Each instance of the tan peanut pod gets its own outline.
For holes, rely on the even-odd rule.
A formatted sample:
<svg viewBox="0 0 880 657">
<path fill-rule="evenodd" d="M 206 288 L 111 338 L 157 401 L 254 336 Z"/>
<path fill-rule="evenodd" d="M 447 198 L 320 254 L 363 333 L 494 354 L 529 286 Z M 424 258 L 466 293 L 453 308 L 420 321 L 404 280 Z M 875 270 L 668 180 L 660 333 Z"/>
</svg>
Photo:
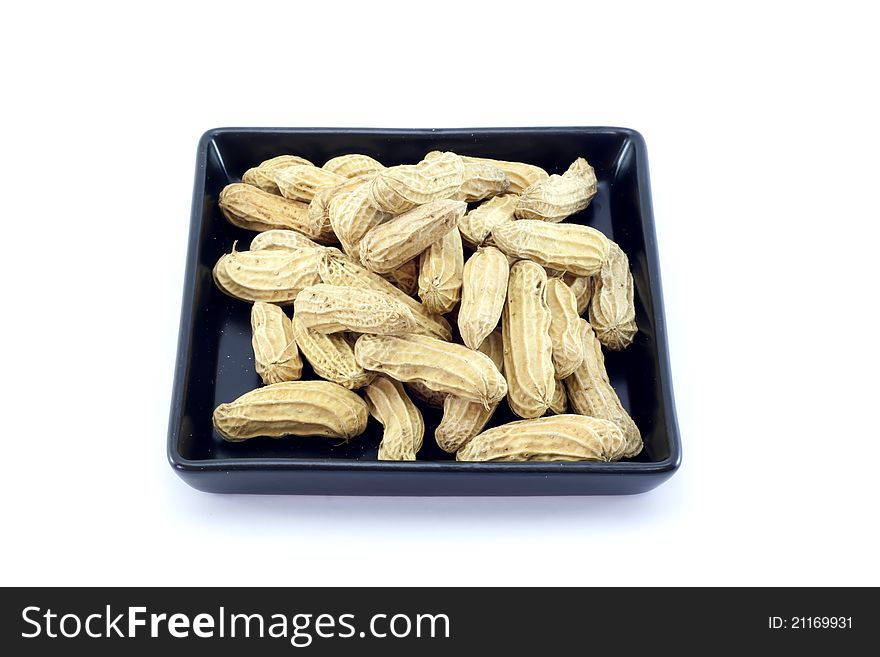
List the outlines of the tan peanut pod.
<svg viewBox="0 0 880 657">
<path fill-rule="evenodd" d="M 366 428 L 368 417 L 367 405 L 358 395 L 334 383 L 323 381 L 295 381 L 277 383 L 248 392 L 232 402 L 221 404 L 214 410 L 212 419 L 215 430 L 227 441 L 236 442 L 260 436 L 274 437 L 293 436 L 321 436 L 350 439 L 363 433 Z"/>
<path fill-rule="evenodd" d="M 558 415 L 566 413 L 568 409 L 568 401 L 563 380 L 556 379 L 553 396 L 550 402 L 548 411 Z"/>
<path fill-rule="evenodd" d="M 467 242 L 476 247 L 486 244 L 491 244 L 491 232 L 497 225 L 514 220 L 514 212 L 519 200 L 519 196 L 512 194 L 504 194 L 488 200 L 466 214 L 459 220 L 458 227 L 463 237 Z"/>
<path fill-rule="evenodd" d="M 348 286 L 384 292 L 408 307 L 413 314 L 417 327 L 414 332 L 446 340 L 451 340 L 451 329 L 447 321 L 441 316 L 430 313 L 417 301 L 380 276 L 368 270 L 356 263 L 336 249 L 329 248 L 324 250 L 318 268 L 322 282 L 333 285 Z"/>
<path fill-rule="evenodd" d="M 319 189 L 326 187 L 334 187 L 346 182 L 346 178 L 329 171 L 310 165 L 295 165 L 279 169 L 273 172 L 274 179 L 282 195 L 286 198 L 309 203 Z"/>
<path fill-rule="evenodd" d="M 365 174 L 371 174 L 385 169 L 384 165 L 373 158 L 369 156 L 361 154 L 347 154 L 330 159 L 321 167 L 326 170 L 349 179 L 358 177 Z"/>
<path fill-rule="evenodd" d="M 408 295 L 414 294 L 418 288 L 419 276 L 419 266 L 417 260 L 414 259 L 389 272 L 380 276 Z"/>
<path fill-rule="evenodd" d="M 415 165 L 401 165 L 387 168 L 379 172 L 371 186 L 370 193 L 373 204 L 382 210 L 394 214 L 401 214 L 419 205 L 450 198 L 458 192 L 464 180 L 465 166 L 461 158 L 453 153 L 442 153 L 430 159 L 426 159 Z"/>
<path fill-rule="evenodd" d="M 592 295 L 589 310 L 590 322 L 599 341 L 608 348 L 616 351 L 621 350 L 631 344 L 637 332 L 634 302 L 634 286 L 627 256 L 615 242 L 610 241 L 609 255 L 598 275 L 593 278 Z"/>
<path fill-rule="evenodd" d="M 562 277 L 565 282 L 571 289 L 575 296 L 577 304 L 577 312 L 579 316 L 583 315 L 589 305 L 592 294 L 593 281 L 593 277 L 577 276 L 567 273 Z"/>
<path fill-rule="evenodd" d="M 383 438 L 379 445 L 378 460 L 416 460 L 416 454 L 423 445 L 424 423 L 421 413 L 410 399 L 400 383 L 383 376 L 378 376 L 364 391 L 370 414 L 384 426 Z"/>
<path fill-rule="evenodd" d="M 353 390 L 369 384 L 375 377 L 375 373 L 366 371 L 355 362 L 353 345 L 343 333 L 324 334 L 307 328 L 295 315 L 291 324 L 295 341 L 303 356 L 311 365 L 315 373 L 322 378 Z"/>
<path fill-rule="evenodd" d="M 459 190 L 460 198 L 468 202 L 475 202 L 507 192 L 510 186 L 510 181 L 506 173 L 496 165 L 488 162 L 476 161 L 465 161 L 464 180 Z"/>
<path fill-rule="evenodd" d="M 456 454 L 457 461 L 613 461 L 620 457 L 620 451 L 624 440 L 620 430 L 613 422 L 575 414 L 563 414 L 513 422 L 489 429 L 474 438 Z"/>
<path fill-rule="evenodd" d="M 369 269 L 377 273 L 386 273 L 395 269 L 417 256 L 429 246 L 456 228 L 458 221 L 464 214 L 467 208 L 466 202 L 444 199 L 424 204 L 375 227 L 364 236 L 359 247 L 360 261 Z"/>
<path fill-rule="evenodd" d="M 566 177 L 553 174 L 547 179 L 531 186 L 522 192 L 514 214 L 517 219 L 540 220 L 553 223 L 557 223 L 587 207 L 594 194 L 584 180 L 576 176 Z"/>
<path fill-rule="evenodd" d="M 345 331 L 386 335 L 398 335 L 412 332 L 417 326 L 412 313 L 405 305 L 388 294 L 374 290 L 344 286 L 337 286 L 320 283 L 303 289 L 297 296 L 294 305 L 295 314 L 305 326 L 317 332 L 330 333 Z"/>
<path fill-rule="evenodd" d="M 510 193 L 518 194 L 530 186 L 536 183 L 549 178 L 549 174 L 543 169 L 537 166 L 520 162 L 504 161 L 485 158 L 462 156 L 463 161 L 467 164 L 476 162 L 487 163 L 495 166 L 502 170 L 507 176 L 510 183 L 508 190 Z"/>
<path fill-rule="evenodd" d="M 234 225 L 248 230 L 261 231 L 276 229 L 288 229 L 297 231 L 316 241 L 324 243 L 333 242 L 332 237 L 316 233 L 311 229 L 308 219 L 308 204 L 294 201 L 264 191 L 254 186 L 242 183 L 233 183 L 224 187 L 219 196 L 218 203 L 221 211 L 228 221 Z"/>
<path fill-rule="evenodd" d="M 329 207 L 332 199 L 339 195 L 347 193 L 362 183 L 367 181 L 372 176 L 364 175 L 352 179 L 348 179 L 342 184 L 318 188 L 308 206 L 308 220 L 313 231 L 323 234 L 334 233 L 329 214 Z"/>
<path fill-rule="evenodd" d="M 328 230 L 332 231 L 332 226 L 329 219 L 329 205 L 335 195 L 342 185 L 323 187 L 317 190 L 308 205 L 308 219 L 313 231 L 319 232 Z"/>
<path fill-rule="evenodd" d="M 405 386 L 412 396 L 416 398 L 425 404 L 433 408 L 442 409 L 445 399 L 449 396 L 445 393 L 439 392 L 432 390 L 420 382 L 416 381 L 406 382 Z"/>
<path fill-rule="evenodd" d="M 545 267 L 566 271 L 578 276 L 591 276 L 599 272 L 608 255 L 610 241 L 599 231 L 587 226 L 575 224 L 555 224 L 537 220 L 520 220 L 501 224 L 494 229 L 492 234 L 497 247 L 507 255 L 519 258 L 531 260 Z"/>
<path fill-rule="evenodd" d="M 546 297 L 547 275 L 542 267 L 530 261 L 519 261 L 511 267 L 506 301 L 502 316 L 502 332 L 504 343 L 504 369 L 508 382 L 508 404 L 513 412 L 522 418 L 534 418 L 543 415 L 547 410 L 553 395 L 555 383 L 552 355 L 552 344 L 549 333 L 551 319 Z"/>
<path fill-rule="evenodd" d="M 359 248 L 361 240 L 374 227 L 391 218 L 391 214 L 385 212 L 373 205 L 370 195 L 371 181 L 366 181 L 359 184 L 349 191 L 337 194 L 331 201 L 328 210 L 329 221 L 346 254 L 358 261 L 360 257 Z"/>
<path fill-rule="evenodd" d="M 252 343 L 254 352 L 255 368 L 264 384 L 270 384 L 301 379 L 302 363 L 294 337 L 291 322 L 281 308 L 273 304 L 257 301 L 251 309 Z"/>
<path fill-rule="evenodd" d="M 303 248 L 310 249 L 323 249 L 321 245 L 295 230 L 274 229 L 259 233 L 252 240 L 250 246 L 250 251 L 255 251 L 272 249 L 297 250 Z"/>
<path fill-rule="evenodd" d="M 376 335 L 362 335 L 355 344 L 355 356 L 358 363 L 367 370 L 376 371 L 402 382 L 419 381 L 432 390 L 454 395 L 478 402 L 487 407 L 503 398 L 507 391 L 506 381 L 489 357 L 466 347 L 425 336 L 411 334 L 400 336 Z"/>
<path fill-rule="evenodd" d="M 575 413 L 599 418 L 611 421 L 619 426 L 625 438 L 626 442 L 622 455 L 629 457 L 637 455 L 642 449 L 642 439 L 639 429 L 622 405 L 618 396 L 609 381 L 600 344 L 588 322 L 581 318 L 580 326 L 584 352 L 584 358 L 580 367 L 570 376 L 565 381 L 570 406 Z"/>
<path fill-rule="evenodd" d="M 561 175 L 565 178 L 578 178 L 587 184 L 589 199 L 590 201 L 595 196 L 598 190 L 598 183 L 594 168 L 588 163 L 586 159 L 579 157 L 570 165 L 566 172 Z"/>
<path fill-rule="evenodd" d="M 266 192 L 278 195 L 282 194 L 274 180 L 274 171 L 288 166 L 299 165 L 311 165 L 311 162 L 301 157 L 290 155 L 280 155 L 264 161 L 256 167 L 246 170 L 242 177 L 242 182 L 255 186 Z"/>
<path fill-rule="evenodd" d="M 458 327 L 464 344 L 472 349 L 478 349 L 486 337 L 491 334 L 498 324 L 503 310 L 507 292 L 509 273 L 507 257 L 494 247 L 485 247 L 477 250 L 464 264 L 461 300 L 458 315 Z"/>
<path fill-rule="evenodd" d="M 301 290 L 319 282 L 318 268 L 322 253 L 318 249 L 238 251 L 233 247 L 233 252 L 220 257 L 213 270 L 214 281 L 220 289 L 234 298 L 252 302 L 261 301 L 285 305 L 293 302 Z"/>
<path fill-rule="evenodd" d="M 461 296 L 463 268 L 464 264 L 463 249 L 460 233 L 454 226 L 449 232 L 429 246 L 421 253 L 419 266 L 418 285 L 419 295 L 425 308 L 434 313 L 444 314 L 450 311 L 458 302 Z"/>
<path fill-rule="evenodd" d="M 490 357 L 490 358 L 499 370 L 503 372 L 503 342 L 501 330 L 497 329 L 489 334 L 482 342 L 478 350 Z"/>
<path fill-rule="evenodd" d="M 581 363 L 583 359 L 583 351 L 576 297 L 570 288 L 560 278 L 549 278 L 547 284 L 547 302 L 551 317 L 549 333 L 552 345 L 552 358 L 556 379 L 563 379 L 569 376 Z"/>
<path fill-rule="evenodd" d="M 438 446 L 445 451 L 451 453 L 457 451 L 482 430 L 491 418 L 498 406 L 498 402 L 492 404 L 487 408 L 477 402 L 469 401 L 453 395 L 447 395 L 443 402 L 443 415 L 440 423 L 435 430 L 435 439 Z M 500 331 L 494 331 L 482 343 L 479 350 L 491 358 L 496 367 L 500 370 L 503 368 L 503 346 L 502 337 Z"/>
<path fill-rule="evenodd" d="M 247 184 L 257 187 L 263 191 L 274 194 L 280 195 L 280 192 L 272 176 L 264 171 L 261 171 L 256 167 L 246 170 L 242 175 L 241 182 Z"/>
</svg>

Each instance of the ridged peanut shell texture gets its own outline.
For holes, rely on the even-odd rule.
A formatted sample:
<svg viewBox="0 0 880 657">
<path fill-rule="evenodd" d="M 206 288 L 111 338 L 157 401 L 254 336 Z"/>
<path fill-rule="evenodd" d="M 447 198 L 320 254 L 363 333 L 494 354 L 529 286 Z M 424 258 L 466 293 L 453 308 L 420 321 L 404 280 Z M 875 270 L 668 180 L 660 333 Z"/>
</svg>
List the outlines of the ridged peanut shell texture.
<svg viewBox="0 0 880 657">
<path fill-rule="evenodd" d="M 507 192 L 510 186 L 510 181 L 506 173 L 494 164 L 482 161 L 465 161 L 464 180 L 459 191 L 459 197 L 468 202 L 475 202 Z"/>
<path fill-rule="evenodd" d="M 417 256 L 429 246 L 457 227 L 458 220 L 465 214 L 467 206 L 465 202 L 450 200 L 439 200 L 422 205 L 375 227 L 361 241 L 359 251 L 361 262 L 369 269 L 379 274 L 390 272 Z"/>
<path fill-rule="evenodd" d="M 444 340 L 451 340 L 451 328 L 443 317 L 430 313 L 417 301 L 377 274 L 366 269 L 335 249 L 329 248 L 323 251 L 318 270 L 322 282 L 333 285 L 347 286 L 378 291 L 388 294 L 408 307 L 413 314 L 417 327 L 414 332 L 431 336 Z"/>
<path fill-rule="evenodd" d="M 378 172 L 386 168 L 380 162 L 369 156 L 361 154 L 347 154 L 330 159 L 323 165 L 323 169 L 346 178 L 355 178 L 362 175 Z"/>
<path fill-rule="evenodd" d="M 583 359 L 583 347 L 580 332 L 580 319 L 577 310 L 577 300 L 572 290 L 560 278 L 549 278 L 547 285 L 547 300 L 551 319 L 549 332 L 553 349 L 553 362 L 556 379 L 563 379 L 569 376 L 581 363 Z"/>
<path fill-rule="evenodd" d="M 404 385 L 410 394 L 421 402 L 433 408 L 442 409 L 446 398 L 450 396 L 445 393 L 432 390 L 418 381 L 409 381 Z"/>
<path fill-rule="evenodd" d="M 416 460 L 416 454 L 423 445 L 424 423 L 421 413 L 410 399 L 400 383 L 383 376 L 378 376 L 364 391 L 370 413 L 384 426 L 383 438 L 379 446 L 378 460 Z"/>
<path fill-rule="evenodd" d="M 548 179 L 537 183 L 524 190 L 521 195 L 515 213 L 516 219 L 525 219 L 540 220 L 555 223 L 561 222 L 565 218 L 586 208 L 595 192 L 591 194 L 591 190 L 585 181 L 577 176 L 566 177 L 552 174 Z"/>
<path fill-rule="evenodd" d="M 282 195 L 286 198 L 309 203 L 319 189 L 327 187 L 334 187 L 347 182 L 345 177 L 311 165 L 294 165 L 274 171 L 274 179 Z"/>
<path fill-rule="evenodd" d="M 495 412 L 498 402 L 492 404 L 487 408 L 478 402 L 471 401 L 452 395 L 446 395 L 442 405 L 443 411 L 442 420 L 435 430 L 435 439 L 438 446 L 446 452 L 453 453 L 460 449 L 483 429 Z M 484 339 L 478 351 L 488 355 L 499 370 L 503 369 L 503 345 L 501 333 L 496 330 Z"/>
<path fill-rule="evenodd" d="M 544 269 L 533 262 L 520 261 L 511 266 L 506 303 L 502 315 L 502 332 L 504 347 L 504 368 L 508 383 L 508 404 L 513 412 L 522 418 L 534 418 L 543 415 L 548 409 L 554 393 L 555 381 L 552 357 L 552 344 L 549 333 L 551 317 L 546 298 L 547 275 Z"/>
<path fill-rule="evenodd" d="M 598 190 L 598 183 L 594 168 L 582 157 L 576 159 L 562 176 L 565 178 L 578 178 L 584 182 L 587 186 L 589 198 L 590 201 L 596 194 Z"/>
<path fill-rule="evenodd" d="M 311 162 L 301 157 L 292 155 L 280 155 L 264 161 L 259 165 L 246 171 L 242 176 L 242 182 L 251 185 L 255 186 L 266 192 L 278 195 L 280 195 L 280 191 L 274 180 L 274 171 L 294 165 L 311 165 Z"/>
<path fill-rule="evenodd" d="M 352 179 L 348 179 L 342 184 L 322 187 L 316 190 L 308 206 L 308 218 L 312 231 L 323 234 L 335 234 L 330 220 L 329 209 L 333 199 L 347 193 L 361 184 L 368 181 L 369 176 L 360 176 Z"/>
<path fill-rule="evenodd" d="M 536 183 L 548 179 L 549 175 L 545 170 L 537 166 L 520 162 L 504 161 L 485 158 L 463 156 L 462 159 L 466 164 L 473 163 L 486 163 L 497 167 L 505 173 L 509 181 L 508 192 L 515 194 L 519 194 L 527 188 Z"/>
<path fill-rule="evenodd" d="M 320 377 L 343 386 L 348 389 L 357 389 L 369 384 L 375 377 L 375 373 L 366 371 L 358 365 L 354 357 L 353 343 L 348 336 L 342 333 L 323 334 L 306 327 L 300 319 L 294 316 L 291 324 L 294 338 L 303 356 L 311 365 L 315 373 Z"/>
<path fill-rule="evenodd" d="M 558 415 L 566 413 L 568 409 L 568 402 L 567 395 L 564 384 L 565 383 L 557 378 L 553 396 L 549 405 L 548 411 Z"/>
<path fill-rule="evenodd" d="M 328 212 L 330 224 L 342 247 L 346 254 L 359 261 L 360 257 L 359 247 L 362 240 L 368 232 L 392 216 L 373 205 L 369 192 L 372 181 L 365 181 L 358 184 L 350 190 L 341 192 L 333 198 L 329 205 Z"/>
<path fill-rule="evenodd" d="M 637 332 L 634 302 L 634 286 L 627 256 L 615 242 L 611 241 L 609 255 L 598 275 L 593 280 L 592 293 L 589 316 L 591 324 L 599 341 L 608 348 L 616 351 L 621 350 L 631 344 Z"/>
<path fill-rule="evenodd" d="M 254 251 L 235 251 L 221 257 L 213 269 L 213 277 L 219 288 L 234 298 L 252 302 L 261 301 L 280 304 L 289 304 L 293 302 L 301 290 L 319 282 L 318 267 L 321 256 L 321 250 L 307 248 L 294 250 L 271 249 Z"/>
<path fill-rule="evenodd" d="M 491 233 L 497 225 L 514 220 L 514 212 L 519 200 L 518 196 L 511 194 L 502 194 L 486 201 L 463 216 L 459 221 L 458 225 L 462 236 L 467 242 L 476 247 L 486 244 L 491 244 Z"/>
<path fill-rule="evenodd" d="M 359 288 L 331 285 L 320 283 L 304 289 L 297 295 L 294 305 L 295 316 L 302 321 L 305 326 L 317 332 L 328 333 L 344 331 L 387 335 L 411 333 L 417 326 L 412 313 L 405 305 L 387 293 Z"/>
<path fill-rule="evenodd" d="M 464 265 L 461 301 L 458 316 L 458 325 L 460 334 L 465 345 L 472 349 L 478 349 L 484 340 L 498 325 L 503 310 L 508 288 L 509 268 L 506 256 L 494 247 L 486 247 L 477 250 Z"/>
<path fill-rule="evenodd" d="M 261 436 L 274 437 L 293 436 L 323 436 L 348 440 L 362 434 L 367 427 L 368 411 L 366 403 L 356 394 L 334 383 L 323 381 L 297 381 L 277 383 L 257 389 L 243 395 L 234 401 L 219 405 L 215 410 L 212 417 L 214 428 L 226 441 L 235 442 Z"/>
<path fill-rule="evenodd" d="M 587 309 L 591 300 L 593 284 L 593 277 L 581 276 L 576 276 L 567 272 L 562 279 L 567 284 L 574 294 L 576 299 L 578 316 L 582 316 Z"/>
<path fill-rule="evenodd" d="M 599 272 L 608 255 L 609 249 L 609 240 L 599 231 L 590 227 L 576 224 L 555 224 L 537 220 L 518 220 L 499 225 L 493 231 L 492 236 L 499 249 L 509 256 L 531 260 L 545 267 L 572 273 L 578 276 L 591 276 Z"/>
<path fill-rule="evenodd" d="M 444 314 L 452 310 L 461 297 L 462 280 L 464 261 L 461 237 L 456 227 L 422 251 L 420 258 L 418 281 L 418 291 L 423 304 L 430 312 Z"/>
<path fill-rule="evenodd" d="M 301 379 L 302 363 L 294 337 L 290 320 L 279 306 L 263 302 L 255 302 L 251 310 L 252 342 L 256 370 L 264 384 L 270 384 Z"/>
<path fill-rule="evenodd" d="M 323 247 L 303 234 L 295 230 L 274 229 L 258 233 L 252 240 L 250 246 L 250 251 L 255 251 L 271 249 L 281 249 L 293 251 L 303 248 L 321 250 Z"/>
<path fill-rule="evenodd" d="M 384 211 L 394 214 L 400 214 L 417 206 L 434 201 L 453 197 L 461 187 L 465 176 L 465 165 L 461 158 L 453 153 L 440 153 L 415 165 L 401 165 L 387 168 L 379 172 L 371 187 L 370 193 L 374 205 Z"/>
<path fill-rule="evenodd" d="M 219 196 L 218 203 L 222 213 L 230 223 L 244 229 L 258 231 L 265 231 L 275 229 L 288 229 L 295 230 L 318 242 L 329 243 L 333 241 L 333 237 L 315 232 L 310 225 L 308 215 L 308 204 L 290 200 L 280 196 L 266 192 L 254 186 L 242 183 L 232 183 L 223 188 Z"/>
<path fill-rule="evenodd" d="M 418 288 L 419 278 L 419 265 L 416 259 L 414 259 L 389 272 L 380 275 L 385 279 L 407 295 L 415 294 Z"/>
<path fill-rule="evenodd" d="M 564 414 L 513 422 L 487 430 L 474 438 L 456 454 L 456 460 L 463 461 L 613 461 L 620 457 L 624 439 L 618 426 L 609 421 L 574 414 Z"/>
<path fill-rule="evenodd" d="M 461 397 L 481 404 L 486 408 L 503 398 L 507 391 L 507 383 L 499 370 L 488 356 L 459 345 L 424 336 L 411 334 L 403 336 L 362 335 L 355 344 L 355 356 L 358 363 L 367 370 L 376 371 L 402 382 L 419 381 L 432 390 Z"/>
<path fill-rule="evenodd" d="M 621 429 L 626 442 L 622 455 L 632 457 L 641 452 L 643 445 L 641 435 L 638 427 L 624 408 L 616 392 L 610 384 L 600 344 L 588 322 L 580 319 L 581 338 L 583 342 L 584 356 L 582 363 L 565 381 L 570 406 L 573 412 L 612 421 Z"/>
</svg>

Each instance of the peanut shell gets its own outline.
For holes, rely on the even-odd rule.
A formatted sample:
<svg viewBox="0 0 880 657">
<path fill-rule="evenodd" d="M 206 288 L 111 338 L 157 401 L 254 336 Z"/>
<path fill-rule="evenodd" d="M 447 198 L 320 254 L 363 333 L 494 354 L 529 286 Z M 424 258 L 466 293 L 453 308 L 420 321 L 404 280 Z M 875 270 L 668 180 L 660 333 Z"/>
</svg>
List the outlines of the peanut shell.
<svg viewBox="0 0 880 657">
<path fill-rule="evenodd" d="M 285 314 L 279 306 L 259 301 L 254 303 L 251 310 L 252 344 L 254 352 L 255 367 L 264 384 L 270 384 L 301 379 L 302 373 L 302 361 L 294 338 L 290 319 Z"/>
<path fill-rule="evenodd" d="M 221 404 L 215 409 L 212 419 L 215 430 L 227 441 L 236 442 L 260 436 L 281 437 L 290 435 L 301 436 L 323 436 L 348 440 L 365 432 L 368 418 L 368 410 L 364 401 L 357 395 L 337 384 L 324 381 L 293 381 L 273 384 L 248 392 L 232 402 Z"/>
<path fill-rule="evenodd" d="M 620 429 L 613 422 L 579 415 L 563 414 L 513 422 L 490 429 L 478 435 L 456 454 L 456 460 L 463 461 L 612 461 L 620 457 L 620 451 L 624 441 Z"/>
</svg>

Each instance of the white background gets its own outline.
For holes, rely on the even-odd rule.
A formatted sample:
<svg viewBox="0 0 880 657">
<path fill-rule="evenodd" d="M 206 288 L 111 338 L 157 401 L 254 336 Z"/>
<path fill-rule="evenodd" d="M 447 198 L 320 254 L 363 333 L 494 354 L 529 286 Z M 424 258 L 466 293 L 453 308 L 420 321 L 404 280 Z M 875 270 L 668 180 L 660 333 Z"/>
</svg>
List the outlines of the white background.
<svg viewBox="0 0 880 657">
<path fill-rule="evenodd" d="M 127 5 L 15 3 L 6 9 L 0 36 L 3 135 L 0 139 L 3 321 L 0 584 L 40 584 L 405 584 L 878 584 L 878 312 L 878 68 L 877 21 L 857 3 L 737 3 L 724 11 L 696 4 L 438 2 L 430 11 L 417 3 L 213 3 L 134 9 Z M 648 143 L 675 387 L 685 457 L 680 472 L 656 491 L 635 498 L 415 499 L 221 496 L 197 492 L 178 480 L 165 461 L 165 438 L 177 336 L 196 141 L 204 129 L 225 125 L 428 127 L 567 125 L 621 125 L 639 129 Z"/>
</svg>

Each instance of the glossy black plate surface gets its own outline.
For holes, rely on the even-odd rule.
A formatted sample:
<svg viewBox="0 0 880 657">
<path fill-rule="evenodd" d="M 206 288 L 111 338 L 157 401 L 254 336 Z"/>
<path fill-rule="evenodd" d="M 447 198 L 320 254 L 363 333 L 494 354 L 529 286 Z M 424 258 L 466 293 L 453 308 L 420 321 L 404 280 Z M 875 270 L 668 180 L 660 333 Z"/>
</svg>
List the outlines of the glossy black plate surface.
<svg viewBox="0 0 880 657">
<path fill-rule="evenodd" d="M 199 141 L 178 349 L 168 440 L 168 455 L 174 469 L 190 486 L 211 492 L 376 495 L 528 495 L 627 494 L 645 492 L 670 477 L 680 464 L 680 445 L 672 391 L 645 145 L 640 134 L 626 128 L 560 128 L 417 130 L 360 129 L 224 128 L 207 131 Z M 301 155 L 320 165 L 329 158 L 346 153 L 365 153 L 388 165 L 418 162 L 429 150 L 451 150 L 459 154 L 535 163 L 551 173 L 562 173 L 577 156 L 585 156 L 596 169 L 600 191 L 586 210 L 566 220 L 594 226 L 619 243 L 629 256 L 635 283 L 638 334 L 633 345 L 620 353 L 606 352 L 606 362 L 612 383 L 644 435 L 645 449 L 637 458 L 616 463 L 458 463 L 434 445 L 432 435 L 441 413 L 425 411 L 425 443 L 417 462 L 380 462 L 375 460 L 382 427 L 371 418 L 367 433 L 345 445 L 319 438 L 254 439 L 240 443 L 226 443 L 211 429 L 212 408 L 261 385 L 254 368 L 250 339 L 249 304 L 232 299 L 215 288 L 210 269 L 235 240 L 245 249 L 255 234 L 232 226 L 222 217 L 216 202 L 224 185 L 238 180 L 246 169 L 282 152 Z M 515 419 L 503 402 L 490 426 Z"/>
</svg>

